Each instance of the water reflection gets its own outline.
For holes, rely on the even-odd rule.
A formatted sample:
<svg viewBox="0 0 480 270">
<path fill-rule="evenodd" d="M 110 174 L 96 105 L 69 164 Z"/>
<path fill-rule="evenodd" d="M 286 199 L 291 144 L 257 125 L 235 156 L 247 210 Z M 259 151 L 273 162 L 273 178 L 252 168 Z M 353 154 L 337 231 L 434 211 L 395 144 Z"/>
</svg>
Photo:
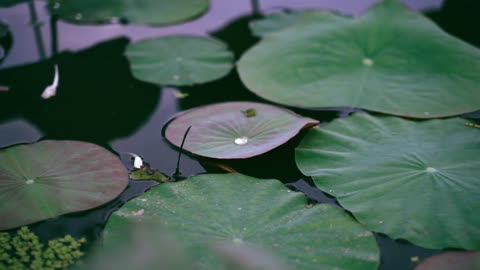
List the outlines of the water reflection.
<svg viewBox="0 0 480 270">
<path fill-rule="evenodd" d="M 133 78 L 130 72 L 128 63 L 123 54 L 128 39 L 120 38 L 97 45 L 89 49 L 76 53 L 63 53 L 52 59 L 34 64 L 0 71 L 0 85 L 7 85 L 11 90 L 0 94 L 0 105 L 2 109 L 0 113 L 0 120 L 13 116 L 20 116 L 26 118 L 49 138 L 58 139 L 75 139 L 95 142 L 102 144 L 113 139 L 127 136 L 134 132 L 146 121 L 157 105 L 161 90 L 156 86 L 141 82 Z M 46 101 L 40 97 L 46 86 L 50 85 L 54 78 L 53 70 L 55 63 L 58 67 L 60 76 L 57 94 Z"/>
</svg>

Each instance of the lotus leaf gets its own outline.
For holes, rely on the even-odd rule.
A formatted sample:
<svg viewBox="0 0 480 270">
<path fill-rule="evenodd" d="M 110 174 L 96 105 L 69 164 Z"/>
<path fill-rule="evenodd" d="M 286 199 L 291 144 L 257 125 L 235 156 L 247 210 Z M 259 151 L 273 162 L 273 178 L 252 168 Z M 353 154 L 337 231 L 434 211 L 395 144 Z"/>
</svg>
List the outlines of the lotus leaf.
<svg viewBox="0 0 480 270">
<path fill-rule="evenodd" d="M 116 234 L 116 230 L 122 223 L 113 217 L 119 216 L 126 220 L 133 220 L 149 222 L 153 219 L 161 221 L 186 248 L 196 261 L 200 269 L 217 269 L 214 259 L 205 248 L 205 244 L 215 241 L 252 245 L 265 250 L 269 250 L 279 258 L 283 258 L 291 269 L 360 269 L 365 270 L 377 268 L 379 261 L 379 253 L 373 234 L 367 231 L 344 211 L 334 205 L 322 204 L 307 208 L 307 199 L 303 194 L 290 191 L 278 180 L 262 180 L 239 174 L 204 174 L 179 182 L 162 184 L 150 190 L 143 195 L 128 202 L 118 211 L 114 213 L 112 218 L 114 222 L 108 221 L 105 230 L 106 238 Z"/>
<path fill-rule="evenodd" d="M 449 35 L 424 16 L 408 9 L 396 0 L 386 0 L 371 8 L 362 16 L 354 18 L 327 12 L 312 13 L 286 29 L 269 34 L 258 44 L 244 54 L 238 64 L 239 73 L 242 80 L 249 89 L 261 97 L 274 102 L 291 106 L 311 108 L 328 107 L 355 107 L 383 113 L 416 118 L 430 118 L 452 116 L 478 110 L 480 102 L 480 50 Z"/>
<path fill-rule="evenodd" d="M 116 228 L 106 232 L 102 245 L 98 246 L 95 253 L 88 259 L 86 263 L 74 269 L 79 270 L 101 269 L 144 270 L 173 269 L 196 269 L 192 259 L 179 242 L 172 235 L 170 231 L 165 229 L 157 220 L 137 221 L 115 215 L 109 219 L 109 226 Z M 248 245 L 229 242 L 214 242 L 203 246 L 219 261 L 215 269 L 242 270 L 287 270 L 268 253 Z"/>
<path fill-rule="evenodd" d="M 232 69 L 233 55 L 228 49 L 226 45 L 214 39 L 196 36 L 169 36 L 161 38 L 146 40 L 137 43 L 131 44 L 127 47 L 126 54 L 131 64 L 131 68 L 134 75 L 138 79 L 163 85 L 191 85 L 211 81 L 224 76 Z"/>
<path fill-rule="evenodd" d="M 109 23 L 113 21 L 126 20 L 128 23 L 161 25 L 182 22 L 197 17 L 209 9 L 209 0 L 177 0 L 173 1 L 163 0 L 143 0 L 139 1 L 129 0 L 104 0 L 100 1 L 94 0 L 49 0 L 48 7 L 51 13 L 64 20 L 79 24 L 98 23 Z"/>
<path fill-rule="evenodd" d="M 262 37 L 274 32 L 284 29 L 296 23 L 306 14 L 311 11 L 283 11 L 281 12 L 271 14 L 264 18 L 253 21 L 250 24 L 250 28 L 255 36 Z M 310 12 L 315 13 L 314 10 Z"/>
<path fill-rule="evenodd" d="M 68 213 L 91 209 L 112 200 L 121 193 L 128 183 L 128 173 L 126 169 L 117 157 L 108 151 L 96 145 L 90 143 L 74 141 L 57 141 L 47 140 L 28 145 L 18 145 L 0 150 L 0 202 L 0 215 L 3 219 L 0 223 L 0 230 L 3 230 L 52 218 Z"/>
<path fill-rule="evenodd" d="M 305 137 L 296 150 L 296 162 L 299 168 L 305 175 L 312 176 L 315 183 L 320 189 L 336 197 L 341 205 L 348 210 L 363 224 L 370 230 L 383 233 L 395 239 L 405 239 L 419 246 L 436 249 L 449 248 L 476 249 L 480 248 L 480 190 L 478 168 L 480 168 L 480 130 L 465 126 L 465 120 L 457 118 L 417 122 L 394 117 L 376 117 L 366 114 L 358 114 L 344 119 L 336 120 L 325 127 L 312 129 Z"/>
<path fill-rule="evenodd" d="M 283 144 L 296 135 L 303 128 L 318 124 L 316 120 L 299 116 L 288 110 L 264 104 L 251 102 L 226 102 L 192 109 L 181 114 L 168 124 L 165 133 L 166 138 L 176 146 L 181 146 L 183 135 L 189 126 L 192 126 L 184 145 L 184 149 L 198 155 L 212 158 L 225 159 L 234 159 L 247 158 L 262 154 Z"/>
<path fill-rule="evenodd" d="M 425 260 L 419 265 L 414 270 L 476 270 L 480 269 L 480 252 L 462 252 L 458 251 L 456 252 L 448 252 L 433 256 Z"/>
</svg>

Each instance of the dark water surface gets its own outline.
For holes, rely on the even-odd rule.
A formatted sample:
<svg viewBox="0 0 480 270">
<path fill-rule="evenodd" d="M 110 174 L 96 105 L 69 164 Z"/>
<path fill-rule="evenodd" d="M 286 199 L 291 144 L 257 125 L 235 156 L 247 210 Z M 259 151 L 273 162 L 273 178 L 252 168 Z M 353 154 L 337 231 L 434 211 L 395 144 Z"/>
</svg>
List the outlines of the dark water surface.
<svg viewBox="0 0 480 270">
<path fill-rule="evenodd" d="M 0 9 L 0 19 L 9 25 L 13 35 L 13 46 L 7 57 L 0 65 L 0 85 L 9 85 L 15 90 L 8 94 L 0 92 L 0 147 L 21 143 L 28 143 L 43 139 L 69 139 L 89 141 L 104 146 L 119 154 L 129 167 L 129 159 L 125 152 L 131 152 L 141 155 L 152 167 L 170 175 L 174 172 L 177 152 L 162 136 L 162 126 L 179 111 L 206 104 L 232 100 L 247 100 L 264 102 L 244 88 L 235 71 L 220 80 L 198 86 L 179 89 L 161 87 L 134 79 L 129 69 L 129 65 L 123 53 L 127 43 L 147 38 L 175 34 L 190 34 L 205 35 L 209 33 L 226 42 L 238 58 L 243 52 L 257 41 L 249 32 L 248 23 L 253 17 L 251 3 L 247 0 L 212 0 L 212 6 L 209 12 L 196 20 L 179 25 L 164 27 L 128 26 L 117 24 L 102 26 L 78 26 L 58 21 L 58 54 L 51 57 L 50 19 L 42 2 L 36 4 L 46 56 L 42 59 L 31 24 L 27 5 L 23 4 L 7 9 Z M 263 178 L 278 178 L 292 188 L 306 193 L 311 200 L 326 203 L 337 203 L 313 186 L 310 179 L 303 176 L 294 165 L 294 148 L 301 139 L 302 134 L 283 146 L 264 155 L 245 161 L 231 161 L 228 165 L 245 174 Z M 84 236 L 91 240 L 98 239 L 109 214 L 130 198 L 144 192 L 153 183 L 149 182 L 131 183 L 126 191 L 117 199 L 93 211 L 72 214 L 33 225 L 31 229 L 45 239 L 56 237 L 69 233 L 77 237 Z M 479 20 L 472 10 L 480 11 L 478 1 L 458 0 L 446 2 L 444 8 L 440 9 L 442 0 L 410 0 L 405 2 L 415 9 L 426 11 L 447 30 L 471 43 L 479 45 L 480 34 L 474 34 Z M 423 249 L 402 241 L 394 241 L 385 236 L 376 235 L 382 254 L 381 270 L 396 270 L 413 269 L 415 265 L 411 258 L 417 256 L 422 259 L 440 251 Z M 356 15 L 376 1 L 364 0 L 266 0 L 260 2 L 262 11 L 267 13 L 282 8 L 302 9 L 311 7 L 337 10 L 344 13 Z M 198 161 L 190 156 L 183 156 L 181 169 L 184 176 L 219 171 L 208 160 Z M 310 111 L 295 109 L 298 113 L 318 119 L 325 123 L 335 118 L 348 115 L 349 110 Z M 40 95 L 53 79 L 53 66 L 55 62 L 60 67 L 60 83 L 57 96 L 49 100 L 40 100 Z M 187 98 L 179 99 L 174 94 L 179 91 L 190 93 Z"/>
</svg>

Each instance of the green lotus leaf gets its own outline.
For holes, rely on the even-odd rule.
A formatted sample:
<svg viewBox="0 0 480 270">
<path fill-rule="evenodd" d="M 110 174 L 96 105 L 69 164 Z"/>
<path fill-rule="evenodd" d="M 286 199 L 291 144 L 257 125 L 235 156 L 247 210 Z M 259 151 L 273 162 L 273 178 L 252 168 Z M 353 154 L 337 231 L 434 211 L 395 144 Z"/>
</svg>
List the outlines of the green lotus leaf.
<svg viewBox="0 0 480 270">
<path fill-rule="evenodd" d="M 59 216 L 63 214 L 90 209 L 101 205 L 113 199 L 122 192 L 128 183 L 128 172 L 119 159 L 107 150 L 96 145 L 84 142 L 72 141 L 55 141 L 47 140 L 28 145 L 18 145 L 0 150 L 0 202 L 0 215 L 3 219 L 0 223 L 0 230 L 8 229 Z"/>
<path fill-rule="evenodd" d="M 480 252 L 464 252 L 459 251 L 455 252 L 447 252 L 430 257 L 420 263 L 414 270 L 476 270 L 480 269 Z"/>
<path fill-rule="evenodd" d="M 239 244 L 253 245 L 264 250 L 269 250 L 292 269 L 360 269 L 365 270 L 378 268 L 379 254 L 373 234 L 366 230 L 356 222 L 344 210 L 332 205 L 322 204 L 307 208 L 307 199 L 303 194 L 290 191 L 278 180 L 262 180 L 238 174 L 204 174 L 179 182 L 162 184 L 125 204 L 121 209 L 113 214 L 112 220 L 107 223 L 105 230 L 105 237 L 118 235 L 115 230 L 123 224 L 114 217 L 119 216 L 125 220 L 148 221 L 155 219 L 161 221 L 186 248 L 197 264 L 199 269 L 218 269 L 213 255 L 205 248 L 206 244 L 213 242 L 227 242 Z"/>
<path fill-rule="evenodd" d="M 274 102 L 291 106 L 311 108 L 328 107 L 355 107 L 383 113 L 416 118 L 431 118 L 458 115 L 480 109 L 480 50 L 447 34 L 427 18 L 410 10 L 395 0 L 385 0 L 367 11 L 363 16 L 353 18 L 326 12 L 312 13 L 286 29 L 269 34 L 258 44 L 244 54 L 238 64 L 239 73 L 242 80 L 249 89 L 261 97 Z"/>
<path fill-rule="evenodd" d="M 153 169 L 148 166 L 144 166 L 141 168 L 132 170 L 129 174 L 129 178 L 133 180 L 139 181 L 146 180 L 153 180 L 160 183 L 169 182 L 171 181 L 169 177 L 158 170 L 157 169 Z"/>
<path fill-rule="evenodd" d="M 303 128 L 318 124 L 318 121 L 308 118 L 301 117 L 286 109 L 264 104 L 251 102 L 227 102 L 195 108 L 181 114 L 166 126 L 165 136 L 170 142 L 177 146 L 181 145 L 184 134 L 189 126 L 192 126 L 184 145 L 184 149 L 198 155 L 220 159 L 237 159 L 248 158 L 265 153 L 285 143 L 299 133 Z"/>
<path fill-rule="evenodd" d="M 341 205 L 350 212 L 370 230 L 383 233 L 395 239 L 404 239 L 423 247 L 438 249 L 449 248 L 476 249 L 480 248 L 480 190 L 478 168 L 480 168 L 480 130 L 464 125 L 465 120 L 459 119 L 434 120 L 418 122 L 392 117 L 376 117 L 365 114 L 358 114 L 344 119 L 336 120 L 327 126 L 310 130 L 296 150 L 296 162 L 299 168 L 305 175 L 312 176 L 315 183 L 320 189 L 336 197 Z"/>
<path fill-rule="evenodd" d="M 108 220 L 115 229 L 115 234 L 110 234 L 110 232 L 105 232 L 105 238 L 101 245 L 96 246 L 90 257 L 83 263 L 72 269 L 75 270 L 110 269 L 136 270 L 191 269 L 195 269 L 191 260 L 181 247 L 168 231 L 154 222 L 143 222 L 141 223 L 130 220 L 126 220 L 117 216 L 113 216 Z"/>
<path fill-rule="evenodd" d="M 95 251 L 84 264 L 78 265 L 74 270 L 106 269 L 141 270 L 176 269 L 196 269 L 191 257 L 177 240 L 158 220 L 144 220 L 140 222 L 115 215 L 109 219 L 110 227 L 116 227 L 111 231 L 107 231 L 102 245 L 97 246 Z M 244 244 L 230 242 L 212 242 L 205 246 L 218 261 L 218 269 L 239 270 L 285 270 L 287 269 L 266 251 Z"/>
<path fill-rule="evenodd" d="M 49 0 L 48 8 L 51 13 L 66 21 L 78 24 L 105 23 L 109 23 L 113 21 L 126 20 L 128 23 L 160 25 L 176 23 L 192 19 L 204 13 L 209 7 L 209 0 L 178 0 L 174 1 L 160 0 L 104 0 L 100 1 L 94 0 Z"/>
<path fill-rule="evenodd" d="M 315 14 L 315 11 L 281 11 L 283 12 L 274 13 L 267 16 L 263 18 L 252 21 L 249 26 L 253 34 L 258 37 L 263 37 L 269 34 L 286 28 L 296 23 L 307 14 L 311 12 Z"/>
<path fill-rule="evenodd" d="M 233 55 L 228 49 L 226 45 L 219 41 L 210 38 L 195 36 L 169 36 L 156 39 L 145 40 L 134 44 L 130 44 L 127 48 L 126 54 L 131 64 L 131 68 L 134 75 L 138 79 L 162 85 L 172 85 L 176 86 L 189 85 L 211 81 L 220 78 L 229 73 L 233 65 Z"/>
</svg>

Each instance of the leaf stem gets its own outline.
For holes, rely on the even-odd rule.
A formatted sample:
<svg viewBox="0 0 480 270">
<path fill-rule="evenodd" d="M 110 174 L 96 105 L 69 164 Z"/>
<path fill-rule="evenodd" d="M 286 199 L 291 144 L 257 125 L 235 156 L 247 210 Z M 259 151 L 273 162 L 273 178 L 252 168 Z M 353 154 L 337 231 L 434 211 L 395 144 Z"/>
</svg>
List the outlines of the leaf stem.
<svg viewBox="0 0 480 270">
<path fill-rule="evenodd" d="M 251 0 L 252 12 L 253 15 L 259 15 L 261 10 L 260 5 L 260 0 Z"/>
<path fill-rule="evenodd" d="M 185 142 L 188 134 L 192 126 L 189 126 L 186 131 L 183 137 L 179 152 L 177 160 L 176 169 L 174 175 L 174 176 L 178 176 L 181 175 L 180 168 L 179 170 L 180 164 L 180 162 L 183 149 L 184 145 Z"/>
<path fill-rule="evenodd" d="M 51 45 L 51 53 L 52 57 L 56 55 L 58 52 L 58 16 L 56 15 L 51 15 L 50 20 L 50 25 Z"/>
<path fill-rule="evenodd" d="M 30 0 L 28 1 L 28 5 L 30 16 L 30 22 L 34 30 L 35 39 L 37 47 L 38 52 L 41 60 L 46 58 L 46 53 L 45 49 L 42 35 L 41 30 L 41 24 L 38 20 L 37 12 L 36 12 L 34 0 Z"/>
</svg>

